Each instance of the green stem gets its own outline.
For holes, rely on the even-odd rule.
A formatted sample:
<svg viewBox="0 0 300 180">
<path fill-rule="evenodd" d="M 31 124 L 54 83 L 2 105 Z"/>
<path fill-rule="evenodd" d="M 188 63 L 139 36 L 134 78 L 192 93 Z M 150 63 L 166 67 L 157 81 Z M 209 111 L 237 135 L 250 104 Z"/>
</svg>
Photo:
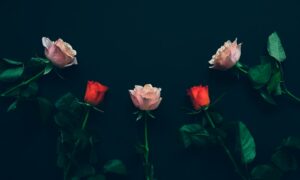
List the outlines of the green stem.
<svg viewBox="0 0 300 180">
<path fill-rule="evenodd" d="M 283 88 L 283 92 L 293 99 L 298 102 L 300 102 L 300 98 L 296 96 L 288 90 L 284 80 L 284 74 L 282 65 L 279 61 L 277 64 L 279 67 L 281 75 L 282 84 Z"/>
<path fill-rule="evenodd" d="M 3 97 L 19 88 L 28 84 L 42 76 L 44 73 L 44 68 L 43 70 L 34 76 L 27 80 L 22 82 L 19 84 L 7 90 L 0 95 L 1 96 Z"/>
<path fill-rule="evenodd" d="M 220 136 L 217 136 L 217 139 L 220 144 L 225 152 L 232 163 L 235 169 L 235 170 L 238 174 L 243 180 L 247 180 L 247 179 L 243 174 L 240 169 L 232 154 Z M 216 127 L 211 117 L 207 111 L 204 111 L 204 113 L 211 126 L 211 127 L 215 129 Z"/>
<path fill-rule="evenodd" d="M 90 112 L 90 107 L 88 107 L 87 111 L 84 118 L 84 121 L 83 121 L 81 129 L 84 130 L 87 124 L 88 119 Z"/>
<path fill-rule="evenodd" d="M 284 89 L 284 93 L 286 94 L 293 99 L 298 102 L 300 102 L 300 98 L 291 93 L 288 89 Z"/>
<path fill-rule="evenodd" d="M 246 70 L 244 65 L 243 65 L 239 62 L 237 62 L 237 64 L 235 66 L 237 69 L 245 74 L 248 74 L 248 71 Z"/>
<path fill-rule="evenodd" d="M 80 142 L 80 139 L 77 139 L 75 143 L 74 147 L 72 151 L 70 161 L 69 161 L 65 171 L 64 174 L 64 180 L 67 180 L 70 169 L 72 164 L 71 163 L 73 157 L 74 157 Z M 86 127 L 88 119 L 90 112 L 90 108 L 89 106 L 85 115 L 84 120 L 82 124 L 81 128 L 83 131 Z"/>
<path fill-rule="evenodd" d="M 145 115 L 144 124 L 144 141 L 145 151 L 144 155 L 145 163 L 145 172 L 146 180 L 151 180 L 150 176 L 149 175 L 150 172 L 149 167 L 150 169 L 149 160 L 149 149 L 148 134 L 148 127 L 147 116 L 148 116 L 146 112 L 145 111 L 144 117 Z"/>
<path fill-rule="evenodd" d="M 245 74 L 249 74 L 247 73 L 249 72 L 241 68 L 238 69 Z"/>
</svg>

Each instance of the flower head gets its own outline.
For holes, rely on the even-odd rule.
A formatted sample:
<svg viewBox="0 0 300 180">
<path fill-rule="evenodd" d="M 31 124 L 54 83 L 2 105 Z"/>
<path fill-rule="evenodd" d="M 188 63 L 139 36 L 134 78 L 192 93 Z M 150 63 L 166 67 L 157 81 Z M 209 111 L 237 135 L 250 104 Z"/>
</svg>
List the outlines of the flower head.
<svg viewBox="0 0 300 180">
<path fill-rule="evenodd" d="M 99 82 L 92 81 L 88 81 L 86 90 L 84 100 L 87 103 L 95 106 L 99 104 L 103 99 L 105 94 L 108 89 L 108 87 L 99 83 Z"/>
<path fill-rule="evenodd" d="M 75 57 L 77 53 L 72 47 L 71 45 L 65 42 L 61 39 L 59 39 L 54 42 L 49 39 L 50 38 L 44 37 L 42 39 L 42 43 L 45 48 L 45 56 L 56 66 L 60 68 L 64 68 L 73 65 L 78 64 L 76 57 Z"/>
<path fill-rule="evenodd" d="M 210 68 L 221 70 L 225 70 L 229 69 L 235 65 L 239 60 L 241 55 L 241 43 L 239 44 L 237 44 L 237 39 L 234 40 L 236 41 L 231 42 L 229 39 L 228 41 L 224 43 L 224 45 L 217 50 L 216 54 L 212 56 L 212 58 L 209 62 L 209 64 L 211 64 Z"/>
<path fill-rule="evenodd" d="M 194 86 L 187 90 L 188 97 L 189 95 L 190 97 L 192 102 L 195 110 L 199 110 L 201 108 L 209 105 L 210 104 L 210 100 L 209 95 L 208 86 L 204 86 L 200 85 L 198 86 Z"/>
<path fill-rule="evenodd" d="M 141 110 L 155 110 L 159 105 L 162 99 L 160 95 L 161 89 L 162 88 L 158 88 L 154 87 L 150 84 L 147 84 L 143 86 L 136 85 L 134 89 L 129 91 L 131 99 L 134 105 Z"/>
</svg>

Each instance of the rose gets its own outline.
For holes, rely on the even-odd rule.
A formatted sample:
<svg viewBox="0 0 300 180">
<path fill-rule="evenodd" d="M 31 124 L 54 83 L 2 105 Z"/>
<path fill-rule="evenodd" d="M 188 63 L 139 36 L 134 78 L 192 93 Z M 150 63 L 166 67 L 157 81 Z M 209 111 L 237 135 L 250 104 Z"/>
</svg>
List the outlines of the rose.
<svg viewBox="0 0 300 180">
<path fill-rule="evenodd" d="M 241 55 L 241 43 L 239 44 L 237 44 L 237 40 L 236 38 L 234 42 L 231 42 L 229 39 L 228 41 L 224 43 L 224 45 L 217 50 L 216 54 L 212 56 L 212 58 L 209 62 L 212 66 L 209 67 L 211 68 L 221 70 L 225 70 L 229 69 L 235 65 L 239 60 Z"/>
<path fill-rule="evenodd" d="M 42 39 L 42 43 L 45 48 L 45 56 L 56 66 L 60 68 L 64 68 L 69 66 L 78 64 L 76 57 L 76 51 L 74 50 L 73 49 L 71 45 L 65 42 L 61 39 L 59 39 L 54 42 L 49 39 L 50 38 L 44 37 Z"/>
<path fill-rule="evenodd" d="M 99 82 L 92 81 L 88 81 L 86 90 L 84 100 L 87 103 L 95 106 L 99 104 L 103 99 L 105 94 L 108 89 L 108 87 L 99 83 Z"/>
<path fill-rule="evenodd" d="M 188 89 L 187 93 L 190 97 L 193 104 L 195 110 L 199 110 L 201 108 L 209 105 L 210 104 L 210 100 L 209 95 L 208 86 L 204 86 L 200 85 L 198 86 L 194 86 L 189 89 Z"/>
<path fill-rule="evenodd" d="M 162 99 L 160 96 L 161 88 L 152 87 L 152 85 L 151 84 L 147 84 L 143 86 L 136 85 L 134 89 L 129 91 L 131 99 L 134 105 L 141 110 L 155 110 L 159 105 Z"/>
<path fill-rule="evenodd" d="M 162 98 L 161 97 L 161 88 L 158 88 L 154 87 L 150 84 L 146 84 L 143 86 L 137 85 L 136 84 L 134 89 L 129 91 L 130 96 L 133 103 L 140 111 L 137 112 L 137 121 L 142 118 L 144 117 L 144 144 L 140 144 L 140 146 L 143 146 L 147 151 L 143 151 L 144 160 L 143 165 L 144 163 L 145 171 L 145 179 L 147 180 L 154 179 L 153 166 L 153 165 L 149 160 L 149 152 L 150 152 L 148 136 L 148 126 L 147 115 L 151 118 L 156 118 L 151 114 L 150 110 L 154 110 L 158 107 L 161 102 Z M 150 173 L 147 172 L 152 172 Z"/>
</svg>

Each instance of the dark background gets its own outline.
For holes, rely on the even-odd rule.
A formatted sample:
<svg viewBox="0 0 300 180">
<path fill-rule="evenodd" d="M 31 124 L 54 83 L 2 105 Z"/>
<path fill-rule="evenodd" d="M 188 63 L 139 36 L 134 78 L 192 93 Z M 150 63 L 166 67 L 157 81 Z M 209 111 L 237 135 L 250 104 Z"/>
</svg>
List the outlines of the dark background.
<svg viewBox="0 0 300 180">
<path fill-rule="evenodd" d="M 299 44 L 300 40 L 300 20 L 299 4 L 294 1 L 255 0 L 249 1 L 177 1 L 171 0 L 149 1 L 144 0 L 68 1 L 16 1 L 0 0 L 0 20 L 1 26 L 0 41 L 0 57 L 24 60 L 36 55 L 43 56 L 41 37 L 46 36 L 54 40 L 60 37 L 71 44 L 77 50 L 79 66 L 64 70 L 65 81 L 52 74 L 40 80 L 41 89 L 39 94 L 54 101 L 69 90 L 81 99 L 84 94 L 87 80 L 97 80 L 111 88 L 103 104 L 104 114 L 92 113 L 88 127 L 102 140 L 97 150 L 101 156 L 101 162 L 114 158 L 121 158 L 128 168 L 130 180 L 143 180 L 143 171 L 140 160 L 135 153 L 134 146 L 138 138 L 135 117 L 131 114 L 135 110 L 127 92 L 136 84 L 150 83 L 162 88 L 163 103 L 154 114 L 158 117 L 150 123 L 150 144 L 152 160 L 155 166 L 155 174 L 158 180 L 178 180 L 182 179 L 195 180 L 239 179 L 234 173 L 231 164 L 222 151 L 217 149 L 188 151 L 183 149 L 178 138 L 178 129 L 192 118 L 179 108 L 190 105 L 186 97 L 186 89 L 200 83 L 209 85 L 212 99 L 221 95 L 223 91 L 229 92 L 217 105 L 218 110 L 223 114 L 227 121 L 240 120 L 247 124 L 257 143 L 257 158 L 252 165 L 267 162 L 275 147 L 288 135 L 299 135 L 299 106 L 285 99 L 279 99 L 280 104 L 277 108 L 265 104 L 251 88 L 246 79 L 237 80 L 228 74 L 209 70 L 207 62 L 224 41 L 238 37 L 239 41 L 243 42 L 241 62 L 250 65 L 259 63 L 259 56 L 265 52 L 267 36 L 276 30 L 282 39 L 288 58 L 284 64 L 285 76 L 289 89 L 300 95 L 298 71 L 300 64 Z M 0 115 L 0 179 L 7 180 L 30 179 L 57 180 L 62 178 L 62 171 L 56 167 L 56 140 L 58 133 L 53 123 L 46 125 L 41 123 L 29 106 L 25 112 L 13 113 L 6 113 L 7 102 L 1 102 Z M 284 179 L 300 179 L 299 171 L 286 175 Z"/>
</svg>

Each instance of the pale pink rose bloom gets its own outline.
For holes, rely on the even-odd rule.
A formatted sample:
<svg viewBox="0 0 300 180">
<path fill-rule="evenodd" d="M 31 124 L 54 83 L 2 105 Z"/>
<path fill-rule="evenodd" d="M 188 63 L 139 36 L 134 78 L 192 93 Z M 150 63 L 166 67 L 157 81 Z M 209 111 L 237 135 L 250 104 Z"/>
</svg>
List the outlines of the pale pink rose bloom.
<svg viewBox="0 0 300 180">
<path fill-rule="evenodd" d="M 239 61 L 241 54 L 241 45 L 243 44 L 237 44 L 237 39 L 234 40 L 236 41 L 231 42 L 229 39 L 228 41 L 224 43 L 224 45 L 217 50 L 216 54 L 212 56 L 212 58 L 209 62 L 212 66 L 208 67 L 211 68 L 221 70 L 226 70 L 231 68 Z"/>
<path fill-rule="evenodd" d="M 45 48 L 45 56 L 56 66 L 60 68 L 64 68 L 69 66 L 78 64 L 76 57 L 75 57 L 77 53 L 72 47 L 71 45 L 65 42 L 61 39 L 59 39 L 54 42 L 49 39 L 50 38 L 44 37 L 42 39 L 42 43 Z"/>
<path fill-rule="evenodd" d="M 129 90 L 130 96 L 134 105 L 141 110 L 155 110 L 159 105 L 162 99 L 160 96 L 161 88 L 158 88 L 154 87 L 150 84 L 147 84 L 143 86 L 136 85 L 134 89 L 133 90 Z"/>
</svg>

